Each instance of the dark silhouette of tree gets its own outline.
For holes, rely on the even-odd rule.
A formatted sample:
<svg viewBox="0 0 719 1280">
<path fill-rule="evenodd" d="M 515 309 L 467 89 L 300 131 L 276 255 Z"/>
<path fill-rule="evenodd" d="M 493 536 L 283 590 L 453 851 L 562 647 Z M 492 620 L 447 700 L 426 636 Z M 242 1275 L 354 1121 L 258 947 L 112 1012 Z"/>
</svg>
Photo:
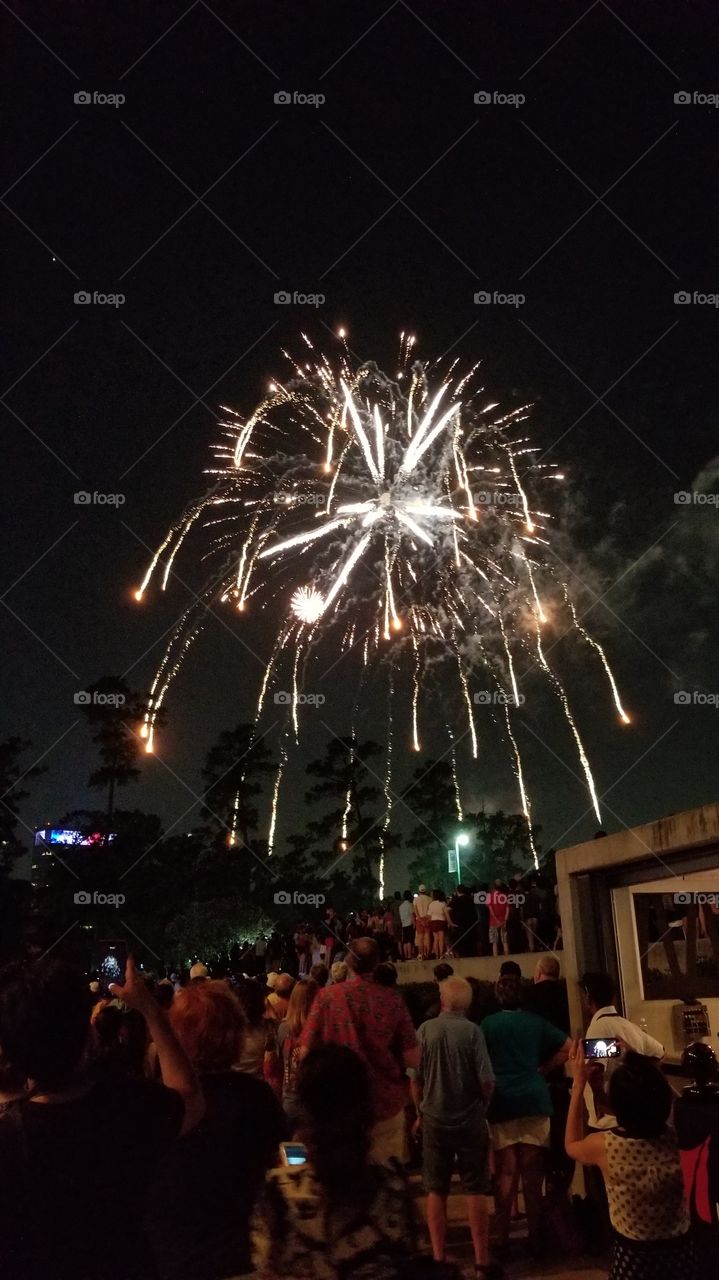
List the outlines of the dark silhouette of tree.
<svg viewBox="0 0 719 1280">
<path fill-rule="evenodd" d="M 85 691 L 87 701 L 82 704 L 82 711 L 91 729 L 92 740 L 97 748 L 101 763 L 91 774 L 87 784 L 92 788 L 107 791 L 106 809 L 102 824 L 106 834 L 110 834 L 115 808 L 115 795 L 117 788 L 127 786 L 140 776 L 138 761 L 143 744 L 138 732 L 146 705 L 140 697 L 132 692 L 122 677 L 103 677 Z"/>
<path fill-rule="evenodd" d="M 22 822 L 19 815 L 20 807 L 30 794 L 23 784 L 45 772 L 44 767 L 24 765 L 23 759 L 31 744 L 17 736 L 11 736 L 0 743 L 0 959 L 16 954 L 22 945 L 31 910 L 31 890 L 27 881 L 10 878 L 18 860 L 27 851 L 17 831 Z"/>
<path fill-rule="evenodd" d="M 448 887 L 447 850 L 453 846 L 456 832 L 467 827 L 457 819 L 456 794 L 451 764 L 445 760 L 430 760 L 414 771 L 411 782 L 401 795 L 404 803 L 417 820 L 407 839 L 407 846 L 418 851 L 417 857 L 409 864 L 408 870 L 415 883 L 426 883 L 429 887 L 440 886 Z"/>
<path fill-rule="evenodd" d="M 401 837 L 388 831 L 384 834 L 384 807 L 381 787 L 370 780 L 373 772 L 377 776 L 380 765 L 372 763 L 382 756 L 382 746 L 372 741 L 359 742 L 353 735 L 341 739 L 333 737 L 321 758 L 308 763 L 307 775 L 318 780 L 306 793 L 306 802 L 313 807 L 325 803 L 332 804 L 331 808 L 308 825 L 308 831 L 317 849 L 324 849 L 325 867 L 331 865 L 333 858 L 341 860 L 355 851 L 349 875 L 355 895 L 366 906 L 378 896 L 378 867 L 383 845 L 386 853 L 400 845 Z"/>
<path fill-rule="evenodd" d="M 274 758 L 265 741 L 257 737 L 254 725 L 243 723 L 234 729 L 222 732 L 209 752 L 201 775 L 205 786 L 203 813 L 209 828 L 220 842 L 229 843 L 230 833 L 234 831 L 247 849 L 252 849 L 252 834 L 257 829 L 259 817 L 256 801 L 263 791 L 265 783 L 276 767 Z"/>
<path fill-rule="evenodd" d="M 21 784 L 45 772 L 44 767 L 36 766 L 23 767 L 22 758 L 31 746 L 29 742 L 14 735 L 0 743 L 0 878 L 9 874 L 20 856 L 26 851 L 18 835 L 18 827 L 20 823 L 19 810 L 22 803 L 31 794 Z"/>
</svg>

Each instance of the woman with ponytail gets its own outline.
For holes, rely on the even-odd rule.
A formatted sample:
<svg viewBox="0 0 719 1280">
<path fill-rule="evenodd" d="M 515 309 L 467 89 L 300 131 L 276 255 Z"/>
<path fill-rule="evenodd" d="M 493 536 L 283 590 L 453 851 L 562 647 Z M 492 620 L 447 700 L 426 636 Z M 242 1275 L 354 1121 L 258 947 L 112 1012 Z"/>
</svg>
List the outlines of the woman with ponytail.
<svg viewBox="0 0 719 1280">
<path fill-rule="evenodd" d="M 396 1280 L 416 1246 L 417 1227 L 411 1199 L 400 1165 L 380 1165 L 369 1161 L 370 1133 L 373 1122 L 371 1090 L 366 1064 L 350 1049 L 330 1043 L 309 1052 L 298 1070 L 297 1093 L 300 1115 L 299 1136 L 307 1148 L 307 1164 L 271 1170 L 267 1178 L 263 1200 L 253 1234 L 254 1267 L 262 1280 L 285 1280 L 287 1276 L 329 1280 L 350 1275 L 375 1280 Z"/>
</svg>

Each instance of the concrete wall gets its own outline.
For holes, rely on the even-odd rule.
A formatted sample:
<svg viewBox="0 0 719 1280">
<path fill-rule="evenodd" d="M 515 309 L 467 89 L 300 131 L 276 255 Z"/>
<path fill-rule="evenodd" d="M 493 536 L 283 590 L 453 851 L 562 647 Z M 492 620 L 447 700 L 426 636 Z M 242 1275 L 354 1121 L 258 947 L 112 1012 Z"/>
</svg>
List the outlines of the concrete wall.
<svg viewBox="0 0 719 1280">
<path fill-rule="evenodd" d="M 470 977 L 493 982 L 497 980 L 501 963 L 506 958 L 518 963 L 525 977 L 532 978 L 539 953 L 522 953 L 505 957 L 495 957 L 491 956 L 449 959 L 456 976 Z M 433 981 L 433 969 L 437 961 L 412 960 L 398 963 L 398 980 L 400 984 L 415 982 Z M 563 963 L 563 952 L 554 953 L 562 967 Z"/>
<path fill-rule="evenodd" d="M 646 863 L 654 857 L 662 892 L 680 892 L 696 878 L 698 888 L 702 873 L 695 876 L 683 873 L 680 855 L 719 847 L 719 804 L 712 804 L 666 817 L 632 829 L 626 829 L 608 837 L 559 850 L 556 861 L 564 947 L 563 971 L 567 979 L 571 1026 L 581 1026 L 581 1004 L 578 986 L 579 969 L 578 952 L 581 948 L 582 933 L 590 923 L 582 918 L 581 901 L 577 877 L 600 872 L 630 870 L 632 863 Z M 675 1001 L 636 1001 L 626 1013 L 635 1019 L 646 1017 L 649 1029 L 668 1049 L 668 1058 L 678 1057 L 678 1047 L 671 1045 L 671 1008 Z M 625 912 L 618 910 L 616 920 L 620 933 L 618 951 L 621 958 L 627 932 L 633 926 Z M 713 1031 L 717 1032 L 717 1011 L 711 1010 Z M 719 854 L 715 862 L 719 869 Z"/>
</svg>

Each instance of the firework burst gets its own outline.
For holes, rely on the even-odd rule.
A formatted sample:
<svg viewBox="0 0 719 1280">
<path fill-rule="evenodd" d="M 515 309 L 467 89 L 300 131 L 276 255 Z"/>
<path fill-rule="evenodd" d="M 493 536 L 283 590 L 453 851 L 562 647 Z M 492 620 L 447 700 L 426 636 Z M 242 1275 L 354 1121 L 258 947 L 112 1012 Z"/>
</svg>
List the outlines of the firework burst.
<svg viewBox="0 0 719 1280">
<path fill-rule="evenodd" d="M 495 416 L 498 404 L 485 401 L 474 369 L 461 375 L 456 361 L 446 370 L 412 360 L 413 337 L 402 335 L 399 371 L 391 378 L 373 363 L 354 360 L 343 339 L 336 358 L 316 353 L 307 337 L 308 361 L 290 358 L 290 379 L 271 383 L 267 394 L 246 421 L 228 409 L 209 489 L 170 530 L 152 560 L 135 598 L 141 600 L 155 574 L 166 589 L 177 554 L 195 526 L 211 526 L 218 568 L 212 580 L 174 629 L 157 672 L 142 733 L 152 751 L 156 718 L 209 607 L 219 602 L 248 616 L 271 607 L 279 616 L 277 637 L 261 683 L 257 707 L 258 720 L 269 691 L 289 670 L 292 692 L 269 825 L 274 839 L 281 772 L 286 762 L 287 730 L 299 734 L 299 708 L 304 674 L 321 641 L 332 635 L 340 655 L 356 651 L 365 669 L 383 659 L 390 664 L 385 802 L 391 806 L 392 702 L 398 683 L 393 677 L 404 663 L 408 670 L 410 746 L 419 752 L 423 693 L 431 681 L 454 682 L 465 727 L 460 731 L 448 710 L 447 723 L 456 782 L 455 744 L 464 737 L 475 760 L 480 754 L 477 715 L 481 702 L 500 708 L 531 840 L 531 809 L 513 723 L 523 699 L 517 683 L 533 668 L 540 671 L 562 707 L 597 816 L 599 805 L 586 751 L 563 685 L 548 659 L 547 616 L 558 630 L 562 618 L 600 657 L 620 720 L 629 722 L 603 648 L 581 625 L 564 583 L 556 581 L 549 553 L 549 513 L 535 508 L 536 496 L 563 478 L 553 466 L 540 464 L 524 427 L 528 405 Z M 469 687 L 481 669 L 486 687 L 481 696 Z"/>
</svg>

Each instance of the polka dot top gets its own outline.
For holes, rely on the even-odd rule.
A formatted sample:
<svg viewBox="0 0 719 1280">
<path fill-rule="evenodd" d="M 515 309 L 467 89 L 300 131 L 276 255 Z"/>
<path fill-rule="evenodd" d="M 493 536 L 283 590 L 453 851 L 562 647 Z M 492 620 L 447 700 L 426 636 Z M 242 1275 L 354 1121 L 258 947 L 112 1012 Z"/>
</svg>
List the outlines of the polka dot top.
<svg viewBox="0 0 719 1280">
<path fill-rule="evenodd" d="M 684 1196 L 684 1189 L 677 1145 L 674 1135 L 668 1129 L 662 1136 L 652 1139 L 635 1139 L 610 1130 L 605 1135 L 608 1170 L 605 1180 L 612 1226 L 623 1236 L 636 1240 L 658 1240 L 682 1235 L 689 1230 L 689 1218 Z"/>
</svg>

